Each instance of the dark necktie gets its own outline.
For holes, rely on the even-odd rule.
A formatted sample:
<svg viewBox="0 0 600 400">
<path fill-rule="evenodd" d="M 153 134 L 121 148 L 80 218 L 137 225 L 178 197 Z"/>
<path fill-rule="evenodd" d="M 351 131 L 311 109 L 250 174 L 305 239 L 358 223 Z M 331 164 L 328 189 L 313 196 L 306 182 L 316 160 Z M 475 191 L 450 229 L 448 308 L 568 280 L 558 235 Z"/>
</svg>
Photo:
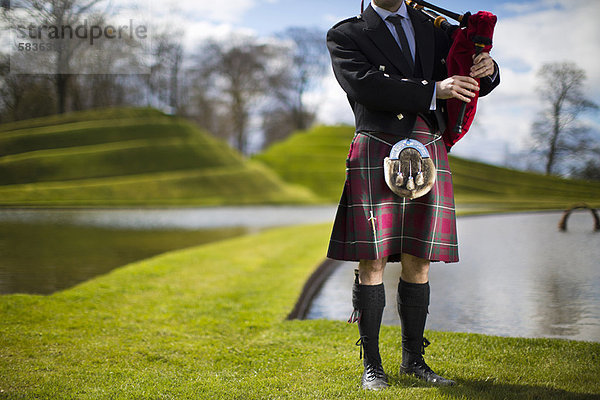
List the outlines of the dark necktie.
<svg viewBox="0 0 600 400">
<path fill-rule="evenodd" d="M 398 35 L 402 49 L 402 51 L 411 70 L 414 71 L 414 62 L 408 41 L 404 30 L 402 26 L 402 20 L 404 17 L 396 14 L 395 15 L 391 15 L 386 18 L 387 21 L 391 22 L 394 26 Z"/>
</svg>

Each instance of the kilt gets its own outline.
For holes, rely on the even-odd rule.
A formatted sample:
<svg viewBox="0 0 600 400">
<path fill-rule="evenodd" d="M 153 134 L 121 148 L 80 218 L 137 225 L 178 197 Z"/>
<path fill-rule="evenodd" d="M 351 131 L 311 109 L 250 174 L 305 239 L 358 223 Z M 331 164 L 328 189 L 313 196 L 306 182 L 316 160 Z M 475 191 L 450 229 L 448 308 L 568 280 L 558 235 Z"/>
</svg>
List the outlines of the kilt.
<svg viewBox="0 0 600 400">
<path fill-rule="evenodd" d="M 388 262 L 399 262 L 401 253 L 406 253 L 433 261 L 458 262 L 458 254 L 455 209 L 451 174 L 445 145 L 439 134 L 433 133 L 425 121 L 418 117 L 411 137 L 425 144 L 437 169 L 436 181 L 431 191 L 424 196 L 411 200 L 397 196 L 389 189 L 384 178 L 383 159 L 389 155 L 392 145 L 403 138 L 392 135 L 380 134 L 356 133 L 352 141 L 346 163 L 346 179 L 331 235 L 327 257 L 334 259 L 352 261 L 381 259 L 388 256 Z"/>
</svg>

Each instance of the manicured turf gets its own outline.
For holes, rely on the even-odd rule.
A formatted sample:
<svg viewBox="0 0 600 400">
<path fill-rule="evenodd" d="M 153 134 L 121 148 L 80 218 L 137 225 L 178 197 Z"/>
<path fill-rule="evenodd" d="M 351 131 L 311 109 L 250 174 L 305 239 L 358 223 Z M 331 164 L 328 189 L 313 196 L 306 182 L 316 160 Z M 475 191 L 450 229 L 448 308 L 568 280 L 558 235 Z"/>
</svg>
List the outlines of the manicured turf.
<svg viewBox="0 0 600 400">
<path fill-rule="evenodd" d="M 168 116 L 152 109 L 112 109 L 69 114 L 3 125 L 0 129 L 0 206 L 51 206 L 184 205 L 308 203 L 316 201 L 316 197 L 306 189 L 286 184 L 276 175 L 258 163 L 247 161 L 225 144 L 198 129 L 185 120 Z"/>
<path fill-rule="evenodd" d="M 600 206 L 600 183 L 569 180 L 502 168 L 450 156 L 456 200 L 457 204 L 463 206 L 483 204 L 486 211 L 512 210 L 530 210 L 566 208 L 574 203 L 586 202 L 594 206 Z M 307 132 L 298 132 L 286 140 L 274 145 L 256 157 L 277 172 L 284 180 L 306 186 L 318 195 L 336 203 L 340 197 L 345 176 L 345 161 L 354 132 L 353 127 L 345 126 L 328 127 L 318 126 Z"/>
<path fill-rule="evenodd" d="M 384 326 L 382 330 L 382 354 L 392 387 L 380 393 L 366 393 L 359 389 L 361 363 L 355 342 L 358 337 L 356 326 L 334 321 L 285 321 L 306 279 L 324 256 L 330 225 L 278 229 L 190 249 L 170 253 L 127 266 L 74 288 L 50 296 L 12 295 L 0 297 L 0 398 L 15 399 L 338 399 L 594 399 L 600 398 L 600 344 L 559 340 L 502 338 L 470 334 L 426 332 L 432 344 L 425 355 L 433 368 L 458 382 L 456 387 L 440 389 L 426 386 L 412 378 L 398 378 L 401 339 L 399 327 Z"/>
</svg>

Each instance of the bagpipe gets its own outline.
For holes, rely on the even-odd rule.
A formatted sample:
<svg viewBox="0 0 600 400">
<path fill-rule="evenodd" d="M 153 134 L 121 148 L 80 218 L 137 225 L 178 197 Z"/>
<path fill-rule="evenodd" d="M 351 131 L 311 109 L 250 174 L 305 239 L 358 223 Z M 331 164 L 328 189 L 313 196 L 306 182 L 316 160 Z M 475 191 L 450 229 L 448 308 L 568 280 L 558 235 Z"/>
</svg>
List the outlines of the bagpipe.
<svg viewBox="0 0 600 400">
<path fill-rule="evenodd" d="M 471 13 L 457 14 L 421 0 L 405 0 L 406 5 L 418 11 L 432 21 L 435 27 L 443 29 L 452 40 L 452 45 L 445 60 L 448 75 L 469 76 L 475 56 L 483 52 L 489 52 L 492 47 L 492 35 L 498 17 L 488 12 L 480 11 L 473 15 Z M 413 199 L 423 196 L 429 192 L 435 183 L 437 173 L 436 168 L 425 146 L 416 140 L 406 138 L 393 145 L 390 155 L 384 159 L 384 175 L 387 186 L 397 195 L 404 198 Z M 442 138 L 446 147 L 450 148 L 466 134 L 474 119 L 479 95 L 477 91 L 469 103 L 453 98 L 447 100 L 448 120 L 447 127 L 442 134 Z M 450 24 L 447 19 L 440 14 L 445 15 L 457 21 L 459 25 Z M 361 1 L 361 12 L 364 12 L 364 0 Z"/>
<path fill-rule="evenodd" d="M 468 12 L 464 14 L 455 13 L 422 0 L 405 0 L 407 6 L 417 10 L 433 22 L 435 26 L 445 31 L 452 40 L 452 44 L 445 62 L 447 67 L 448 76 L 458 75 L 469 76 L 474 57 L 482 52 L 490 52 L 492 45 L 492 37 L 497 18 L 494 14 L 484 11 L 480 11 L 475 14 Z M 444 142 L 449 149 L 468 132 L 476 112 L 479 95 L 477 91 L 469 103 L 453 98 L 447 100 L 448 120 L 447 127 L 443 135 Z M 442 14 L 460 23 L 459 25 L 451 24 Z M 362 0 L 361 12 L 364 8 L 364 0 Z"/>
</svg>

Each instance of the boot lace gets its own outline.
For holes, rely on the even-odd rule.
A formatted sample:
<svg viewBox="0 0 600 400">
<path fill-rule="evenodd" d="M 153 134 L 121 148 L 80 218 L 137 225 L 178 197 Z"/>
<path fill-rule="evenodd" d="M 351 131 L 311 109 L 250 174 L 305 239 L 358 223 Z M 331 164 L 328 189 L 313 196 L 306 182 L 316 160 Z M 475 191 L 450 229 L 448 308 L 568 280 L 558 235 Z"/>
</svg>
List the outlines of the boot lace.
<svg viewBox="0 0 600 400">
<path fill-rule="evenodd" d="M 382 365 L 378 363 L 369 363 L 365 368 L 365 372 L 366 378 L 368 381 L 372 381 L 378 379 L 385 379 L 385 373 Z"/>
</svg>

